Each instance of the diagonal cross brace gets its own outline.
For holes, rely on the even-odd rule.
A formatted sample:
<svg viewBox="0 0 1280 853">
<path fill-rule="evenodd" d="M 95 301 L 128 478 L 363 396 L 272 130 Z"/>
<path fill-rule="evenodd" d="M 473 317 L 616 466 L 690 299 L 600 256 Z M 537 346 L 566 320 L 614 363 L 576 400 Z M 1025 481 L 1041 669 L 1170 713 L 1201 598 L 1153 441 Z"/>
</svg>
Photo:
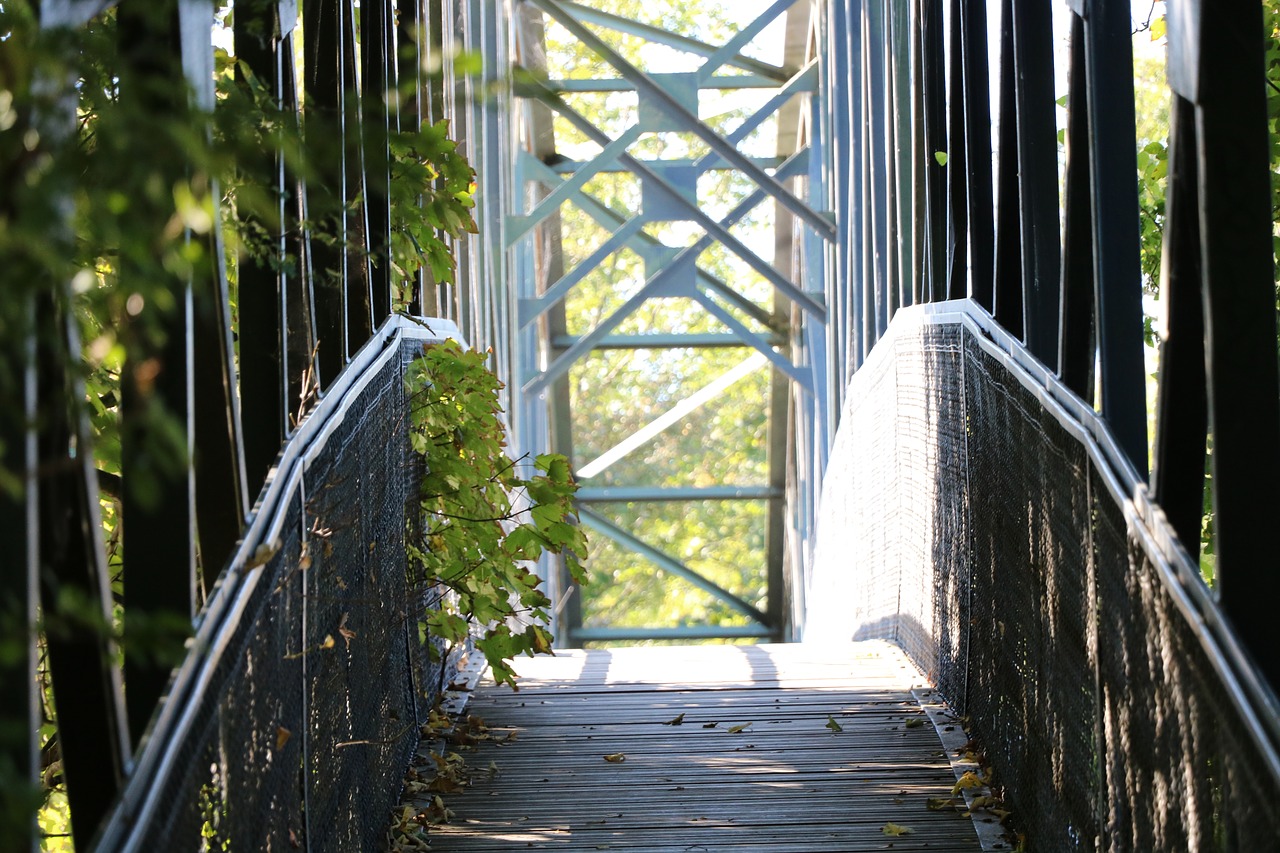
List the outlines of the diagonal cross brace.
<svg viewBox="0 0 1280 853">
<path fill-rule="evenodd" d="M 518 326 L 523 328 L 536 320 L 552 307 L 564 299 L 575 286 L 609 256 L 627 246 L 633 239 L 644 223 L 638 216 L 627 220 L 588 256 L 534 299 L 522 300 L 518 307 Z"/>
<path fill-rule="evenodd" d="M 552 192 L 540 201 L 532 212 L 522 217 L 515 218 L 516 224 L 506 238 L 506 247 L 509 248 L 552 213 L 558 211 L 562 203 L 608 165 L 625 153 L 627 147 L 637 140 L 642 132 L 638 125 L 633 125 L 622 133 L 618 138 L 608 143 L 596 157 L 581 165 L 572 176 L 553 188 Z"/>
<path fill-rule="evenodd" d="M 709 236 L 718 241 L 740 257 L 750 266 L 808 312 L 825 322 L 826 308 L 810 294 L 801 290 L 697 206 L 680 197 L 677 189 L 643 162 L 627 153 L 618 158 L 636 174 L 665 188 L 687 211 L 690 219 L 707 231 Z M 534 90 L 537 96 L 567 119 L 573 126 L 597 144 L 604 146 L 611 142 L 606 135 L 556 95 L 543 85 Z M 763 187 L 756 192 L 765 192 Z"/>
<path fill-rule="evenodd" d="M 728 163 L 745 174 L 828 241 L 834 241 L 837 235 L 834 223 L 799 199 L 776 179 L 754 164 L 733 145 L 700 120 L 646 74 L 628 62 L 570 14 L 555 0 L 531 0 L 560 23 L 584 44 L 611 64 L 643 94 L 661 103 L 664 112 L 682 123 Z"/>
<path fill-rule="evenodd" d="M 704 236 L 699 242 L 682 250 L 668 262 L 666 266 L 649 279 L 641 289 L 591 332 L 579 339 L 550 364 L 543 372 L 532 377 L 522 385 L 522 391 L 527 394 L 539 394 L 548 384 L 561 376 L 611 331 L 633 313 L 649 298 L 672 294 L 665 291 L 669 286 L 668 280 L 682 258 L 686 258 L 692 253 L 695 258 L 710 244 L 712 237 Z M 757 189 L 730 212 L 724 221 L 734 223 L 763 199 L 763 191 Z M 779 172 L 784 175 L 801 163 L 803 152 L 797 152 L 779 167 Z M 812 301 L 811 296 L 788 282 L 788 288 Z M 825 309 L 817 317 L 825 323 Z M 696 298 L 695 293 L 688 296 Z"/>
<path fill-rule="evenodd" d="M 584 524 L 628 549 L 641 555 L 657 565 L 661 569 L 688 581 L 697 587 L 709 593 L 732 608 L 762 625 L 769 625 L 768 617 L 757 608 L 665 553 L 619 527 L 594 511 L 579 505 L 578 510 L 581 519 Z"/>
<path fill-rule="evenodd" d="M 521 306 L 519 321 L 521 328 L 534 321 L 568 293 L 593 266 L 625 244 L 632 242 L 635 228 L 630 227 L 634 219 L 614 231 L 612 237 L 534 301 Z M 817 64 L 815 60 L 809 63 L 786 82 L 776 95 L 763 105 L 728 136 L 730 142 L 737 144 L 799 91 L 816 81 Z M 537 215 L 547 203 L 545 198 L 533 213 L 519 219 L 518 233 L 508 239 L 509 247 L 548 214 Z M 708 167 L 719 155 L 709 152 L 693 163 L 695 169 Z M 743 300 L 735 298 L 726 288 L 711 286 L 741 307 Z M 784 166 L 793 165 L 789 159 L 774 172 L 779 178 L 790 177 Z M 548 199 L 562 191 L 567 181 L 555 186 Z M 582 196 L 580 184 L 567 194 L 573 197 Z M 592 161 L 591 167 L 596 168 L 605 156 L 604 152 Z M 570 180 L 576 180 L 587 167 L 581 167 Z M 752 197 L 763 200 L 763 192 L 757 190 Z M 768 322 L 768 317 L 756 316 L 763 322 Z M 732 222 L 725 220 L 720 223 L 727 227 Z M 795 160 L 802 152 L 798 152 L 790 159 Z M 603 226 L 610 227 L 608 223 L 600 222 Z"/>
<path fill-rule="evenodd" d="M 795 4 L 796 0 L 776 0 L 773 4 L 714 53 L 697 71 L 699 81 L 706 81 L 720 68 L 739 55 L 741 49 L 747 45 L 779 16 Z"/>
<path fill-rule="evenodd" d="M 706 311 L 733 331 L 744 343 L 753 348 L 810 394 L 813 394 L 812 379 L 808 372 L 797 366 L 785 356 L 776 350 L 765 340 L 747 328 L 722 306 L 716 303 L 704 293 L 700 291 L 693 297 Z"/>
<path fill-rule="evenodd" d="M 566 296 L 571 289 L 597 264 L 631 240 L 641 224 L 637 216 L 628 220 L 591 254 L 555 283 L 544 293 L 535 299 L 524 302 L 520 307 L 519 323 L 523 328 L 534 321 Z M 719 224 L 726 229 L 744 216 L 764 199 L 764 193 L 757 189 L 732 210 Z M 682 249 L 665 268 L 654 275 L 655 279 L 663 276 L 666 268 L 673 265 L 676 260 L 687 257 L 691 252 L 696 256 L 712 244 L 713 238 L 705 236 L 692 246 Z M 779 167 L 778 174 L 785 177 L 804 165 L 804 150 L 792 156 Z M 805 293 L 792 285 L 790 289 L 779 288 L 791 299 Z"/>
<path fill-rule="evenodd" d="M 581 21 L 588 22 L 620 32 L 638 36 L 652 42 L 663 44 L 681 51 L 713 58 L 721 48 L 647 24 L 607 12 L 591 8 L 569 0 L 562 0 L 562 5 Z M 719 64 L 729 65 L 776 80 L 786 79 L 786 70 L 738 53 Z"/>
<path fill-rule="evenodd" d="M 821 323 L 826 321 L 825 307 L 820 305 L 813 296 L 775 272 L 776 277 L 769 277 L 779 291 L 806 310 L 810 310 Z M 765 195 L 763 189 L 756 189 L 731 210 L 717 225 L 723 231 L 737 222 L 764 200 Z M 656 274 L 653 280 L 657 281 L 666 274 L 666 269 L 673 268 L 678 261 L 691 255 L 696 258 L 715 240 L 709 233 L 690 246 L 683 249 L 672 259 L 667 268 Z M 807 148 L 793 155 L 778 168 L 777 172 L 780 176 L 787 177 L 794 171 L 798 171 L 806 165 Z M 786 284 L 779 284 L 777 279 L 781 279 Z"/>
<path fill-rule="evenodd" d="M 696 267 L 696 276 L 706 287 L 716 292 L 767 327 L 771 322 L 770 314 L 703 268 Z M 602 227 L 614 232 L 627 221 L 623 216 L 587 193 L 580 191 L 571 200 Z M 528 155 L 521 155 L 526 158 L 523 163 L 535 175 L 530 179 L 554 186 L 561 178 L 540 160 Z M 656 238 L 641 230 L 635 233 L 627 244 L 628 248 L 640 247 L 639 251 L 661 245 Z M 547 309 L 541 306 L 536 309 L 539 316 Z"/>
</svg>

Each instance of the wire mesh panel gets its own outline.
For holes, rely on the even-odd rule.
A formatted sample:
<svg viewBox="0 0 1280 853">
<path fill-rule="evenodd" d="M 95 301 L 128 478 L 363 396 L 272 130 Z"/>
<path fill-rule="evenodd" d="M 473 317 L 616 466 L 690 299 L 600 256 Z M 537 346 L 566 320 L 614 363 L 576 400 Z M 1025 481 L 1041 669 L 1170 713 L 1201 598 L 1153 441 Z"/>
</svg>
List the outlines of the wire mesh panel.
<svg viewBox="0 0 1280 853">
<path fill-rule="evenodd" d="M 972 600 L 967 691 L 956 699 L 979 724 L 988 753 L 1018 798 L 1020 818 L 1037 827 L 1034 836 L 1064 839 L 1067 849 L 1090 849 L 1097 831 L 1092 807 L 1097 797 L 1092 612 L 1090 599 L 1088 465 L 1084 447 L 997 358 L 982 350 L 966 331 L 965 375 L 969 444 L 968 469 L 973 534 L 970 555 Z"/>
<path fill-rule="evenodd" d="M 406 492 L 401 472 L 406 463 L 405 400 L 399 358 L 387 362 L 385 380 L 368 384 L 304 475 L 309 538 L 305 554 L 310 557 L 306 650 L 309 751 L 306 769 L 312 849 L 369 849 L 378 846 L 385 831 L 387 813 L 416 743 L 417 720 L 410 688 L 404 637 L 412 619 L 416 638 L 416 613 L 409 613 L 404 546 Z"/>
<path fill-rule="evenodd" d="M 965 674 L 955 668 L 955 661 L 964 659 L 968 633 L 968 576 L 962 550 L 954 544 L 966 542 L 966 457 L 969 438 L 965 430 L 965 393 L 961 355 L 962 337 L 958 326 L 922 327 L 918 338 L 900 341 L 894 349 L 897 393 L 896 405 L 906 414 L 893 432 L 897 443 L 898 533 L 896 546 L 900 551 L 899 621 L 895 638 L 948 695 L 962 695 Z M 916 571 L 905 571 L 908 566 L 922 567 Z"/>
<path fill-rule="evenodd" d="M 857 374 L 857 387 L 843 413 L 830 458 L 826 482 L 841 487 L 824 489 L 814 560 L 815 567 L 806 596 L 808 608 L 803 638 L 806 642 L 897 636 L 900 575 L 895 529 L 901 513 L 885 511 L 897 501 L 897 456 L 895 434 L 881 426 L 879 412 L 891 409 L 897 398 L 896 376 L 890 350 L 886 347 Z M 839 523 L 823 522 L 827 518 L 839 519 Z"/>
<path fill-rule="evenodd" d="M 903 311 L 851 383 L 824 490 L 806 637 L 896 639 L 972 724 L 1000 783 L 1006 786 L 1018 826 L 1036 851 L 1280 850 L 1280 772 L 1274 731 L 1267 728 L 1275 698 L 1241 674 L 1231 632 L 1224 626 L 1200 580 L 1175 564 L 1180 547 L 1131 470 L 1126 468 L 1094 412 L 1065 390 L 984 314 L 961 302 Z"/>
<path fill-rule="evenodd" d="M 423 722 L 440 685 L 456 671 L 456 660 L 436 661 L 419 639 L 418 618 L 436 593 L 409 585 L 404 538 L 416 504 L 415 456 L 409 448 L 405 367 L 429 338 L 408 321 L 392 320 L 384 341 L 377 338 L 357 357 L 344 383 L 337 384 L 280 455 L 239 561 L 215 592 L 195 653 L 171 686 L 173 715 L 160 718 L 141 759 L 144 764 L 100 838 L 102 850 L 367 850 L 380 848 Z"/>
<path fill-rule="evenodd" d="M 1280 787 L 1249 734 L 1250 725 L 1219 678 L 1195 630 L 1187 622 L 1150 557 L 1130 539 L 1126 545 L 1122 517 L 1104 500 L 1095 508 L 1100 521 L 1099 549 L 1115 549 L 1120 558 L 1098 561 L 1101 683 L 1104 849 L 1112 851 L 1161 850 L 1280 850 L 1280 812 L 1275 808 Z"/>
<path fill-rule="evenodd" d="M 303 595 L 297 566 L 302 510 L 296 495 L 282 510 L 282 546 L 260 570 L 258 582 L 237 601 L 238 623 L 225 642 L 204 699 L 187 710 L 197 720 L 177 748 L 174 775 L 163 789 L 153 818 L 140 827 L 141 849 L 196 850 L 230 844 L 232 849 L 274 849 L 305 836 L 301 759 L 303 738 L 290 735 L 303 731 L 301 629 Z"/>
</svg>

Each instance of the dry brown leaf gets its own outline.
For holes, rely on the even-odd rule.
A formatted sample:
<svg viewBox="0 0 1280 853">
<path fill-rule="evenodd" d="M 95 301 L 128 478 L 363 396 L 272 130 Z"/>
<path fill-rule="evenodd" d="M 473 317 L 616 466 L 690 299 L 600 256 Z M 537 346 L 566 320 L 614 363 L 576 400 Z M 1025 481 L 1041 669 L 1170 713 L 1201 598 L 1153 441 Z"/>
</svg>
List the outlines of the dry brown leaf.
<svg viewBox="0 0 1280 853">
<path fill-rule="evenodd" d="M 984 784 L 977 774 L 972 771 L 967 771 L 956 782 L 952 789 L 952 795 L 959 794 L 962 790 L 984 786 Z"/>
<path fill-rule="evenodd" d="M 737 734 L 742 732 L 752 725 L 749 721 L 748 723 L 740 724 L 732 726 L 727 729 L 728 733 L 733 734 Z"/>
<path fill-rule="evenodd" d="M 276 735 L 276 751 L 282 750 L 291 737 L 292 732 L 288 729 L 278 725 Z"/>
<path fill-rule="evenodd" d="M 337 630 L 344 640 L 347 648 L 349 649 L 351 641 L 357 636 L 357 633 L 345 627 L 349 617 L 349 613 L 343 613 Z"/>
</svg>

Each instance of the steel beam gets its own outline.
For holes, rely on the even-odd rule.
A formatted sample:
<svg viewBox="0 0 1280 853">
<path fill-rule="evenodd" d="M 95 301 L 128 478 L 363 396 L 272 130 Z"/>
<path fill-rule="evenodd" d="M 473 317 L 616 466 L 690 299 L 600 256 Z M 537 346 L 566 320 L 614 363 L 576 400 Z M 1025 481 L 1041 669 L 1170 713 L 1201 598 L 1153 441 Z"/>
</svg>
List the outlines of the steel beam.
<svg viewBox="0 0 1280 853">
<path fill-rule="evenodd" d="M 126 354 L 121 377 L 120 427 L 122 491 L 121 521 L 127 555 L 124 569 L 125 663 L 130 737 L 140 739 L 168 683 L 171 663 L 181 658 L 185 636 L 179 627 L 193 619 L 197 598 L 196 565 L 197 541 L 194 480 L 193 297 L 190 282 L 171 279 L 150 284 L 156 291 L 163 289 L 173 306 L 165 311 L 151 292 L 120 332 Z M 148 113 L 180 120 L 188 112 L 179 53 L 177 1 L 145 5 L 135 0 L 121 4 L 118 14 L 118 31 L 122 64 L 121 99 Z M 129 213 L 157 236 L 165 231 L 170 215 L 163 204 L 142 203 Z M 157 179 L 169 184 L 183 177 L 176 160 L 162 160 L 154 167 Z M 135 261 L 121 268 L 121 279 L 152 280 L 154 274 Z M 167 465 L 157 461 L 158 448 L 171 457 Z M 170 629 L 157 635 L 157 623 Z"/>
<path fill-rule="evenodd" d="M 79 376 L 80 341 L 68 301 L 55 285 L 37 296 L 35 311 L 37 408 L 40 416 L 37 470 L 42 474 L 33 482 L 38 502 L 37 549 L 48 669 L 58 710 L 58 733 L 74 843 L 84 850 L 121 787 L 132 752 L 115 642 L 110 633 L 112 600 L 102 540 L 92 449 L 83 413 L 84 388 Z M 177 587 L 176 597 L 184 602 L 194 565 L 180 561 L 138 576 L 137 585 L 144 588 L 155 579 L 162 592 Z M 133 529 L 149 533 L 136 563 L 142 564 L 148 548 L 178 542 L 180 556 L 192 533 L 189 526 L 159 535 L 140 526 Z M 167 677 L 166 669 L 160 678 L 140 676 L 137 687 L 144 726 L 160 692 L 147 687 Z M 176 576 L 177 584 L 168 583 L 164 571 Z M 177 508 L 185 518 L 189 502 Z"/>
<path fill-rule="evenodd" d="M 14 481 L 0 491 L 0 538 L 8 545 L 8 555 L 0 563 L 0 639 L 9 651 L 0 660 L 0 777 L 5 780 L 7 802 L 12 804 L 8 829 L 15 834 L 10 840 L 14 850 L 38 850 L 36 814 L 40 798 L 41 744 L 38 735 L 41 719 L 37 669 L 39 655 L 37 646 L 39 581 L 37 474 L 38 461 L 35 426 L 38 422 L 33 294 L 11 284 L 9 314 L 0 318 L 4 330 L 0 338 L 0 352 L 8 368 L 6 381 L 0 382 L 0 449 L 2 470 Z M 0 200 L 0 217 L 12 214 L 10 199 Z"/>
<path fill-rule="evenodd" d="M 626 79 L 610 78 L 586 79 L 582 78 L 565 78 L 563 79 L 548 79 L 544 82 L 552 90 L 559 93 L 579 93 L 632 92 L 637 91 L 637 86 Z M 700 89 L 716 90 L 774 89 L 780 84 L 776 78 L 753 75 L 713 76 L 698 85 Z"/>
<path fill-rule="evenodd" d="M 1163 269 L 1161 292 L 1168 321 L 1160 351 L 1154 462 L 1151 491 L 1188 551 L 1198 559 L 1204 510 L 1206 440 L 1208 427 L 1208 408 L 1205 366 L 1205 331 L 1202 286 L 1203 271 L 1199 216 L 1200 201 L 1197 136 L 1194 104 L 1175 94 L 1172 111 Z"/>
<path fill-rule="evenodd" d="M 596 487 L 584 486 L 579 488 L 575 498 L 579 503 L 591 503 L 677 501 L 738 500 L 766 500 L 782 496 L 782 491 L 774 486 L 759 485 L 751 486 L 669 487 L 640 487 L 618 486 Z"/>
<path fill-rule="evenodd" d="M 1012 0 L 1003 0 L 1001 22 L 998 161 L 995 212 L 995 259 L 992 314 L 998 322 L 1020 340 L 1024 340 L 1023 281 L 1023 242 L 1021 213 L 1024 202 L 1018 167 L 1019 141 L 1017 118 L 1017 86 L 1018 72 L 1014 51 Z"/>
<path fill-rule="evenodd" d="M 388 0 L 360 3 L 359 53 L 362 73 L 359 81 L 362 98 L 362 129 L 361 145 L 364 171 L 364 204 L 367 220 L 367 237 L 369 249 L 369 296 L 370 324 L 366 334 L 351 341 L 348 357 L 362 346 L 373 332 L 391 312 L 390 223 L 390 159 L 388 147 L 392 116 L 388 97 L 398 97 L 395 75 L 394 24 Z"/>
<path fill-rule="evenodd" d="M 702 165 L 704 159 L 674 158 L 657 161 L 648 161 L 642 158 L 640 162 L 658 162 L 664 166 L 682 168 L 698 167 L 708 171 L 726 171 L 732 168 L 722 162 L 717 165 Z M 582 162 L 565 158 L 559 158 L 547 167 L 559 175 L 572 175 Z M 775 169 L 782 163 L 784 158 L 778 157 L 753 157 L 752 161 L 763 169 Z M 598 173 L 606 174 L 611 173 L 630 173 L 631 169 L 616 165 L 612 165 L 599 169 Z"/>
<path fill-rule="evenodd" d="M 1027 349 L 1046 365 L 1055 366 L 1058 352 L 1060 237 L 1058 198 L 1057 144 L 1054 110 L 1053 32 L 1050 0 L 1021 0 L 1012 6 L 1013 60 L 1018 70 L 1016 87 L 1017 155 L 1022 253 L 1021 274 L 1023 324 Z"/>
<path fill-rule="evenodd" d="M 737 334 L 715 333 L 643 333 L 631 335 L 614 335 L 603 338 L 596 345 L 595 349 L 623 349 L 627 350 L 646 349 L 709 348 L 738 348 L 750 346 Z M 580 340 L 579 336 L 563 335 L 552 338 L 552 345 L 559 348 L 567 348 Z M 785 342 L 777 333 L 771 333 L 763 338 L 770 346 L 778 346 Z"/>
<path fill-rule="evenodd" d="M 615 627 L 593 628 L 579 628 L 570 630 L 569 636 L 577 644 L 592 642 L 636 642 L 650 640 L 686 641 L 712 639 L 777 639 L 779 632 L 775 629 L 765 625 L 732 626 L 728 625 L 687 625 L 672 627 L 668 626 L 631 628 Z"/>
</svg>

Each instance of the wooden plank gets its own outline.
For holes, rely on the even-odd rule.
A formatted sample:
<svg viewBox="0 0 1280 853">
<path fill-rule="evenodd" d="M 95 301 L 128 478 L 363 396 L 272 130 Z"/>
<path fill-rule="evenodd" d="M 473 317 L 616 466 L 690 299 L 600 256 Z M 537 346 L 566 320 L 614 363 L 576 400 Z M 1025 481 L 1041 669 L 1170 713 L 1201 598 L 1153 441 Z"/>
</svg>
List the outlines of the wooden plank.
<svg viewBox="0 0 1280 853">
<path fill-rule="evenodd" d="M 954 811 L 927 809 L 929 798 L 948 798 L 955 777 L 933 727 L 910 691 L 924 680 L 894 646 L 875 642 L 816 648 L 802 645 L 659 647 L 574 651 L 518 664 L 524 675 L 519 693 L 484 683 L 472 699 L 470 713 L 486 722 L 480 742 L 461 750 L 470 769 L 468 787 L 443 797 L 454 818 L 430 831 L 432 851 L 491 851 L 512 849 L 698 851 L 746 848 L 753 851 L 829 850 L 980 850 L 972 823 Z M 890 822 L 912 828 L 912 834 L 892 838 L 881 831 Z M 418 765 L 429 778 L 430 753 L 446 747 L 427 744 Z M 603 756 L 620 753 L 626 760 L 607 762 Z M 426 795 L 405 801 L 423 808 Z"/>
</svg>

